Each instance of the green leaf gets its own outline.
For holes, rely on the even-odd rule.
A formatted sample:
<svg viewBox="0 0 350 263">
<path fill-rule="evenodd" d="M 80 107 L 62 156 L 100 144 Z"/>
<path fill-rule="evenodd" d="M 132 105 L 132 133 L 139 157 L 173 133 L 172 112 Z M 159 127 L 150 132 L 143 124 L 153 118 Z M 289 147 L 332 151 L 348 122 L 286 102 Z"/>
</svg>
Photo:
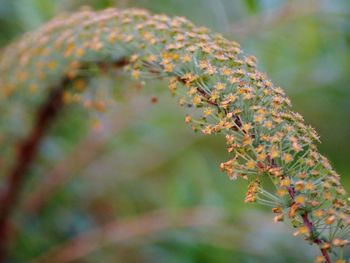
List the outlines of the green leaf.
<svg viewBox="0 0 350 263">
<path fill-rule="evenodd" d="M 245 4 L 247 8 L 250 13 L 257 13 L 259 9 L 259 5 L 258 0 L 245 0 Z"/>
</svg>

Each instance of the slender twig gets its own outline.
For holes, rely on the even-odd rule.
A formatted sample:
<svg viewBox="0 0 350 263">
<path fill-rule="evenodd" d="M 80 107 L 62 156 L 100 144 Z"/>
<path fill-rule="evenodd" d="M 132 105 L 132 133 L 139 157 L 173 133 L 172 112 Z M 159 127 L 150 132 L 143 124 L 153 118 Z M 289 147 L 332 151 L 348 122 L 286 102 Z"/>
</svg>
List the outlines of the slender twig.
<svg viewBox="0 0 350 263">
<path fill-rule="evenodd" d="M 6 257 L 6 253 L 9 233 L 9 218 L 16 205 L 23 187 L 27 172 L 31 164 L 37 155 L 39 146 L 50 126 L 54 121 L 64 105 L 63 100 L 63 94 L 69 87 L 72 81 L 71 77 L 63 76 L 61 80 L 53 87 L 49 87 L 50 93 L 48 97 L 37 113 L 37 117 L 32 130 L 29 134 L 18 147 L 17 155 L 13 167 L 9 170 L 5 187 L 0 194 L 0 262 L 3 262 Z M 102 71 L 112 67 L 119 68 L 128 64 L 128 59 L 124 58 L 118 59 L 120 60 L 109 62 L 99 62 L 101 61 L 90 62 L 82 65 L 81 69 L 89 68 L 93 64 L 97 65 Z"/>
<path fill-rule="evenodd" d="M 302 217 L 304 225 L 305 226 L 308 228 L 309 233 L 311 237 L 311 241 L 314 243 L 318 245 L 321 245 L 323 242 L 320 238 L 316 236 L 316 237 L 313 236 L 314 230 L 313 224 L 309 218 L 308 214 L 309 213 L 305 211 Z M 326 262 L 327 263 L 331 263 L 331 259 L 330 258 L 327 250 L 323 248 L 320 248 L 322 254 Z M 295 194 L 295 190 L 293 186 L 289 186 L 288 189 L 289 194 L 292 200 L 294 200 Z"/>
<path fill-rule="evenodd" d="M 311 221 L 309 218 L 307 210 L 306 212 L 305 210 L 302 216 L 302 217 L 304 225 L 305 226 L 307 227 L 311 237 L 310 240 L 317 245 L 320 246 L 323 242 L 318 236 L 314 237 L 313 234 L 315 230 Z M 294 186 L 290 185 L 292 186 L 287 187 L 287 190 L 289 195 L 291 199 L 291 206 L 296 203 L 295 202 L 295 196 L 296 192 Z M 331 260 L 327 250 L 328 249 L 320 248 L 322 255 L 327 263 L 331 263 Z M 270 162 L 271 167 L 277 168 L 278 167 L 275 161 L 275 160 L 268 156 L 269 164 Z M 281 177 L 285 177 L 287 176 L 283 176 Z"/>
<path fill-rule="evenodd" d="M 302 216 L 303 221 L 305 226 L 308 228 L 310 234 L 311 236 L 314 231 L 314 229 L 313 225 L 308 216 L 308 214 L 306 211 Z M 327 250 L 323 248 L 320 248 L 322 254 L 326 261 L 326 263 L 331 263 L 331 259 L 330 258 Z M 315 237 L 313 240 L 314 243 L 318 245 L 322 244 L 322 240 L 318 237 Z"/>
<path fill-rule="evenodd" d="M 309 213 L 305 211 L 302 217 L 304 225 L 305 226 L 307 227 L 311 237 L 311 241 L 317 245 L 320 245 L 324 242 L 318 237 L 313 237 L 314 229 L 313 225 L 309 218 L 308 214 Z M 327 263 L 331 263 L 331 260 L 327 250 L 323 248 L 320 248 L 320 250 L 326 262 Z M 295 189 L 293 186 L 289 186 L 287 189 L 292 202 L 293 205 L 294 203 L 295 193 Z M 273 167 L 277 167 L 277 166 L 272 158 L 270 162 Z"/>
<path fill-rule="evenodd" d="M 6 245 L 8 237 L 8 219 L 14 208 L 17 202 L 24 183 L 26 173 L 30 165 L 38 153 L 39 145 L 48 129 L 51 123 L 52 123 L 63 106 L 62 94 L 67 88 L 70 81 L 69 77 L 64 77 L 56 86 L 51 89 L 51 93 L 46 101 L 38 112 L 37 119 L 31 132 L 26 139 L 22 142 L 18 148 L 17 157 L 13 167 L 8 173 L 6 187 L 2 192 L 0 198 L 0 262 L 2 262 L 6 256 Z"/>
</svg>

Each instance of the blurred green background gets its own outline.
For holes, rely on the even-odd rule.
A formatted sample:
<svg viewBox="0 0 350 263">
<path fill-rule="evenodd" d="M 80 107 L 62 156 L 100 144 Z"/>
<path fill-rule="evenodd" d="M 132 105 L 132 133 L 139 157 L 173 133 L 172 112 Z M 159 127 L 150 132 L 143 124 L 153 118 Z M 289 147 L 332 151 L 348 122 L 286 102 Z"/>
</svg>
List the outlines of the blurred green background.
<svg viewBox="0 0 350 263">
<path fill-rule="evenodd" d="M 290 229 L 283 224 L 274 224 L 269 208 L 243 203 L 246 185 L 243 181 L 232 182 L 218 170 L 219 163 L 227 159 L 223 138 L 193 134 L 190 128 L 184 124 L 184 112 L 166 92 L 165 83 L 152 83 L 131 98 L 129 92 L 117 101 L 117 106 L 100 117 L 102 129 L 92 130 L 82 109 L 72 107 L 64 112 L 41 147 L 41 154 L 31 170 L 13 225 L 10 262 L 27 262 L 38 259 L 44 262 L 311 262 L 317 251 L 299 238 L 292 237 Z M 346 0 L 313 1 L 243 0 L 21 0 L 0 0 L 0 45 L 4 46 L 24 32 L 35 29 L 58 13 L 77 10 L 82 4 L 98 9 L 109 7 L 143 7 L 155 13 L 183 16 L 239 42 L 246 53 L 257 55 L 260 70 L 266 72 L 275 84 L 283 87 L 292 100 L 295 109 L 320 132 L 322 143 L 319 148 L 329 159 L 342 176 L 346 189 L 350 189 L 350 2 Z M 151 222 L 157 223 L 157 217 L 152 211 L 181 218 L 160 230 L 152 230 Z M 185 216 L 202 207 L 202 215 L 193 219 L 196 226 L 188 228 L 176 227 L 180 220 L 191 221 Z M 123 233 L 119 240 L 108 236 L 110 222 L 119 223 Z M 127 237 L 131 222 L 150 232 Z M 122 77 L 115 86 L 134 89 L 135 85 Z M 76 237 L 90 249 L 68 242 Z M 153 105 L 149 99 L 157 94 L 159 101 Z M 51 248 L 57 252 L 43 257 Z M 110 80 L 99 79 L 100 86 Z M 144 215 L 150 215 L 152 220 L 146 220 Z M 218 209 L 207 211 L 204 207 Z M 107 228 L 105 232 L 97 231 Z"/>
</svg>

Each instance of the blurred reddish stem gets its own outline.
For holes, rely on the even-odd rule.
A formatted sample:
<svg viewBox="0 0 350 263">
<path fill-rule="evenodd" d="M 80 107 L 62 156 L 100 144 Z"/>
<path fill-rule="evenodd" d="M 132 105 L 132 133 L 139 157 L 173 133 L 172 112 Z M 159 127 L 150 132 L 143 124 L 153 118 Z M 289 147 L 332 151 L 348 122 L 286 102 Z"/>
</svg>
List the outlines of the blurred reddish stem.
<svg viewBox="0 0 350 263">
<path fill-rule="evenodd" d="M 4 261 L 6 257 L 9 223 L 9 217 L 14 209 L 18 200 L 25 178 L 26 173 L 31 163 L 37 155 L 39 145 L 49 127 L 63 106 L 62 95 L 71 80 L 65 77 L 61 81 L 57 86 L 53 88 L 51 93 L 48 99 L 38 112 L 36 121 L 31 132 L 25 140 L 19 145 L 16 159 L 14 163 L 13 168 L 9 171 L 6 184 L 0 195 L 0 262 Z"/>
<path fill-rule="evenodd" d="M 308 215 L 307 211 L 302 217 L 304 224 L 307 227 L 310 234 L 314 232 L 314 230 L 313 225 L 308 216 Z M 323 248 L 320 248 L 322 255 L 324 258 L 326 263 L 331 263 L 331 260 L 329 255 L 327 249 Z M 321 239 L 320 238 L 317 238 L 313 239 L 313 241 L 314 243 L 320 246 L 323 243 Z"/>
<path fill-rule="evenodd" d="M 212 208 L 199 207 L 197 208 L 151 212 L 133 219 L 124 219 L 109 223 L 99 228 L 80 235 L 55 248 L 34 260 L 30 261 L 32 263 L 43 263 L 47 262 L 54 263 L 64 263 L 73 262 L 84 257 L 103 246 L 122 242 L 132 238 L 142 237 L 171 228 L 196 227 L 205 227 L 217 225 L 221 219 L 220 210 Z"/>
<path fill-rule="evenodd" d="M 36 116 L 36 120 L 30 133 L 19 145 L 17 151 L 17 155 L 12 168 L 8 171 L 4 188 L 0 194 L 0 262 L 4 262 L 6 257 L 9 233 L 9 219 L 13 210 L 16 206 L 26 178 L 26 174 L 31 164 L 37 155 L 40 143 L 45 136 L 49 128 L 64 105 L 63 100 L 63 94 L 69 87 L 72 81 L 72 79 L 67 76 L 62 76 L 62 79 L 55 86 L 47 88 L 50 92 L 48 99 L 43 104 L 40 108 Z M 101 62 L 99 61 L 83 64 L 80 69 L 88 68 L 92 64 L 97 65 L 104 72 L 103 70 L 109 68 L 113 68 L 117 69 L 124 66 L 129 63 L 128 59 L 123 58 L 112 62 Z"/>
</svg>

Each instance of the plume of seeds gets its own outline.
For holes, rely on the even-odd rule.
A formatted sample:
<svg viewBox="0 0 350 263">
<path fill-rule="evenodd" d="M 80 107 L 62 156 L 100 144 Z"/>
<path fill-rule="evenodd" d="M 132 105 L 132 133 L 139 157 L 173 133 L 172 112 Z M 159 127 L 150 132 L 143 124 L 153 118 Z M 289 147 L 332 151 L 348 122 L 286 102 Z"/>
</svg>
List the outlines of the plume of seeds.
<svg viewBox="0 0 350 263">
<path fill-rule="evenodd" d="M 106 101 L 94 100 L 95 92 L 87 86 L 87 77 L 112 67 L 118 61 L 127 64 L 126 68 L 135 79 L 154 77 L 169 79 L 170 92 L 178 96 L 180 105 L 198 108 L 194 115 L 185 117 L 194 130 L 207 134 L 224 134 L 230 158 L 219 166 L 231 179 L 242 178 L 249 181 L 245 203 L 258 202 L 272 207 L 276 222 L 287 219 L 295 229 L 294 235 L 301 235 L 312 244 L 319 246 L 322 253 L 315 261 L 320 262 L 331 262 L 331 258 L 343 263 L 340 250 L 349 243 L 350 217 L 346 194 L 337 174 L 330 165 L 327 159 L 318 152 L 316 144 L 320 139 L 314 129 L 306 124 L 300 114 L 292 111 L 290 101 L 280 87 L 276 87 L 265 75 L 256 69 L 256 57 L 243 55 L 238 43 L 227 40 L 220 35 L 209 32 L 206 28 L 195 26 L 183 17 L 170 18 L 164 15 L 151 15 L 146 10 L 131 9 L 125 10 L 111 9 L 95 12 L 85 8 L 74 14 L 57 17 L 35 32 L 28 33 L 2 51 L 0 58 L 1 87 L 0 91 L 1 133 L 0 138 L 10 138 L 9 119 L 6 109 L 9 102 L 23 105 L 42 100 L 48 93 L 48 87 L 65 76 L 72 80 L 72 87 L 64 93 L 63 99 L 67 103 L 74 101 L 82 103 L 86 107 L 101 111 L 105 109 Z M 269 180 L 276 186 L 276 191 L 267 191 L 263 185 Z"/>
</svg>

